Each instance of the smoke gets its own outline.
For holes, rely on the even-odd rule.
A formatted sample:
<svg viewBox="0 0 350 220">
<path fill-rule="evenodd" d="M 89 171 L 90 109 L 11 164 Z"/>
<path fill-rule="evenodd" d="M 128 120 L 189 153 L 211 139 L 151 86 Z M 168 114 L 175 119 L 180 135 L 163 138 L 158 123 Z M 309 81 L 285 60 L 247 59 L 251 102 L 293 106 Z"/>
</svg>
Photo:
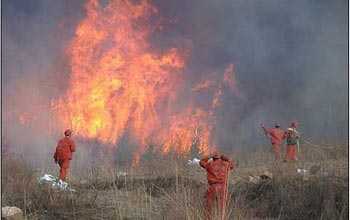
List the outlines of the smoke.
<svg viewBox="0 0 350 220">
<path fill-rule="evenodd" d="M 58 139 L 63 136 L 62 128 L 52 116 L 50 109 L 51 100 L 56 99 L 64 94 L 68 86 L 70 72 L 68 60 L 66 53 L 66 46 L 74 35 L 74 29 L 78 22 L 84 15 L 83 1 L 13 1 L 2 1 L 3 12 L 2 17 L 2 96 L 2 149 L 6 152 L 22 154 L 35 164 L 41 164 L 48 160 L 51 162 L 53 152 Z"/>
<path fill-rule="evenodd" d="M 266 144 L 265 138 L 259 126 L 260 122 L 270 126 L 278 120 L 285 129 L 293 119 L 300 122 L 300 130 L 304 136 L 313 139 L 335 138 L 346 139 L 348 134 L 348 77 L 347 0 L 335 1 L 315 0 L 311 1 L 243 0 L 219 0 L 169 1 L 153 0 L 149 2 L 159 8 L 159 15 L 166 20 L 161 31 L 155 31 L 149 40 L 155 49 L 160 50 L 176 45 L 187 45 L 191 50 L 191 56 L 184 71 L 185 83 L 178 96 L 177 106 L 192 101 L 203 106 L 209 106 L 216 90 L 210 89 L 188 96 L 186 92 L 209 79 L 218 81 L 230 64 L 234 63 L 234 73 L 241 96 L 235 95 L 228 87 L 223 86 L 223 92 L 220 98 L 221 106 L 216 109 L 216 119 L 213 125 L 213 135 L 221 149 L 229 149 L 239 146 L 248 146 L 253 149 Z M 50 113 L 50 102 L 63 96 L 69 85 L 70 66 L 66 48 L 74 37 L 75 28 L 85 15 L 84 5 L 87 1 L 35 1 L 5 0 L 2 5 L 3 9 L 3 32 L 2 111 L 3 137 L 8 147 L 15 151 L 25 152 L 37 159 L 50 156 L 63 129 L 59 122 Z M 49 132 L 40 132 L 37 127 Z"/>
<path fill-rule="evenodd" d="M 205 74 L 213 70 L 223 71 L 230 62 L 234 63 L 238 86 L 243 95 L 241 99 L 234 96 L 228 92 L 224 93 L 216 129 L 221 145 L 228 147 L 234 145 L 258 145 L 267 143 L 258 124 L 263 123 L 271 127 L 275 121 L 279 121 L 285 129 L 291 120 L 300 121 L 300 129 L 305 137 L 313 139 L 335 138 L 344 139 L 348 136 L 348 107 L 347 90 L 348 86 L 347 57 L 347 1 L 332 2 L 328 1 L 249 1 L 239 0 L 231 1 L 225 0 L 215 1 L 192 1 L 180 4 L 159 1 L 160 11 L 170 18 L 174 18 L 178 22 L 173 26 L 168 26 L 170 34 L 166 34 L 175 38 L 187 37 L 192 40 L 194 52 L 190 67 L 189 76 L 192 80 L 200 79 Z"/>
</svg>

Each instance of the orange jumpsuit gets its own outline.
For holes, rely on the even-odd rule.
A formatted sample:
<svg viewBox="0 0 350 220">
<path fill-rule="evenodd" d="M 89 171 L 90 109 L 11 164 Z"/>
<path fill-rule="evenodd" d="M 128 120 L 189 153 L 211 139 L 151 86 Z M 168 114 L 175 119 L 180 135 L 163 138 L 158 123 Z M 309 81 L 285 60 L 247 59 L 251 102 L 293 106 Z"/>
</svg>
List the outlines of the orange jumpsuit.
<svg viewBox="0 0 350 220">
<path fill-rule="evenodd" d="M 286 132 L 285 131 L 287 138 L 287 149 L 286 154 L 284 160 L 286 162 L 289 160 L 296 161 L 297 159 L 297 146 L 298 142 L 299 134 L 296 130 L 295 128 L 291 127 L 289 128 L 288 128 Z"/>
<path fill-rule="evenodd" d="M 270 141 L 273 146 L 273 152 L 274 152 L 276 157 L 278 160 L 282 160 L 281 149 L 281 145 L 286 136 L 286 135 L 285 131 L 281 130 L 282 129 L 276 128 L 270 129 L 270 130 L 263 126 L 264 127 L 262 127 L 265 133 L 270 135 L 271 136 Z"/>
<path fill-rule="evenodd" d="M 210 186 L 205 195 L 206 203 L 205 207 L 206 211 L 205 217 L 209 220 L 211 219 L 211 213 L 213 204 L 216 200 L 218 203 L 219 213 L 222 214 L 224 210 L 222 210 L 226 207 L 227 195 L 226 187 L 228 176 L 228 172 L 234 168 L 234 164 L 226 157 L 222 155 L 222 159 L 217 159 L 211 162 L 208 161 L 210 157 L 203 158 L 200 162 L 200 166 L 207 170 L 207 179 Z"/>
<path fill-rule="evenodd" d="M 58 142 L 54 156 L 55 162 L 58 162 L 60 169 L 59 178 L 64 181 L 66 177 L 68 168 L 69 168 L 70 161 L 72 158 L 72 152 L 75 152 L 76 148 L 74 140 L 69 137 L 66 136 L 66 137 L 62 139 Z"/>
</svg>

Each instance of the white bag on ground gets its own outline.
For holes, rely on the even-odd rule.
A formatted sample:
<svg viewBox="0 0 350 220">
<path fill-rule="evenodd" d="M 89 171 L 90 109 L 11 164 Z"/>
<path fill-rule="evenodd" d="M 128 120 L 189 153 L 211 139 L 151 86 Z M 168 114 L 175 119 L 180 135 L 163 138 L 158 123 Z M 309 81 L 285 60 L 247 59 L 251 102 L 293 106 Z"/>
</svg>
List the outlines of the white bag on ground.
<svg viewBox="0 0 350 220">
<path fill-rule="evenodd" d="M 61 190 L 62 191 L 69 191 L 76 192 L 76 190 L 72 189 L 69 186 L 68 188 L 68 183 L 63 181 L 56 177 L 52 175 L 46 174 L 44 176 L 40 177 L 39 182 L 40 185 L 45 184 L 49 184 L 51 185 L 53 189 Z"/>
</svg>

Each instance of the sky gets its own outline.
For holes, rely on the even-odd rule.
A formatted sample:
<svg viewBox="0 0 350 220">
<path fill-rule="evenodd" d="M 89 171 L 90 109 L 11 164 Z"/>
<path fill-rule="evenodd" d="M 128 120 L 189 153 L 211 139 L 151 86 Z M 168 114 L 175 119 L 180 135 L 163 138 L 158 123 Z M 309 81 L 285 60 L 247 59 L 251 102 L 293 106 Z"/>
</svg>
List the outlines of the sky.
<svg viewBox="0 0 350 220">
<path fill-rule="evenodd" d="M 217 0 L 169 1 L 151 0 L 149 2 L 159 9 L 160 16 L 173 22 L 151 36 L 149 42 L 156 49 L 168 48 L 185 40 L 191 43 L 192 54 L 185 68 L 186 87 L 191 88 L 214 72 L 223 72 L 233 62 L 240 96 L 233 95 L 227 88 L 223 88 L 222 105 L 217 111 L 217 120 L 213 132 L 219 141 L 220 148 L 230 149 L 234 146 L 255 149 L 268 144 L 259 125 L 262 123 L 271 128 L 276 120 L 281 123 L 282 128 L 287 128 L 290 122 L 295 120 L 300 123 L 300 130 L 305 138 L 316 141 L 328 139 L 348 140 L 348 2 L 344 0 L 335 1 L 317 0 L 303 1 L 281 0 Z M 51 101 L 63 96 L 69 86 L 70 68 L 67 48 L 74 38 L 77 25 L 86 16 L 84 0 L 27 0 L 2 0 L 2 129 L 3 137 L 12 149 L 25 152 L 37 152 L 36 155 L 46 156 L 51 154 L 57 140 L 61 136 L 59 124 L 51 121 L 49 108 Z M 18 115 L 25 114 L 34 115 L 39 112 L 29 123 L 24 124 L 18 123 Z M 32 128 L 39 126 L 44 127 L 57 128 L 57 133 L 48 135 Z M 205 103 L 212 94 L 206 94 L 196 97 L 197 103 Z M 108 0 L 102 0 L 101 5 L 107 4 Z M 179 91 L 179 97 L 187 97 Z"/>
</svg>

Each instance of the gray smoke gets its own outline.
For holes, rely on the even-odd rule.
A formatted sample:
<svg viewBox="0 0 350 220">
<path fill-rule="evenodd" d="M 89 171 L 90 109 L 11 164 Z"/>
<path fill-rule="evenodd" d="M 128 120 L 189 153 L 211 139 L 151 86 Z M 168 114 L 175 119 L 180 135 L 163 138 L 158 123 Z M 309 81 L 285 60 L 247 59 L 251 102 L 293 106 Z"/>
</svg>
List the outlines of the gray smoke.
<svg viewBox="0 0 350 220">
<path fill-rule="evenodd" d="M 184 88 L 190 89 L 210 76 L 214 70 L 222 74 L 230 63 L 234 63 L 238 85 L 243 97 L 236 97 L 225 87 L 221 100 L 222 105 L 217 111 L 217 120 L 214 126 L 214 133 L 222 149 L 230 149 L 234 146 L 248 146 L 253 149 L 266 144 L 265 136 L 259 126 L 260 122 L 272 127 L 275 121 L 279 121 L 285 129 L 293 119 L 300 122 L 300 129 L 305 137 L 315 140 L 321 140 L 326 138 L 347 139 L 348 129 L 348 2 L 344 0 L 335 1 L 317 0 L 304 1 L 276 0 L 218 0 L 167 1 L 153 0 L 149 2 L 159 8 L 160 16 L 173 21 L 160 32 L 155 32 L 149 40 L 155 48 L 161 49 L 180 44 L 185 40 L 192 45 L 192 55 L 185 70 L 186 84 Z M 50 116 L 50 101 L 62 96 L 68 87 L 70 71 L 69 61 L 65 46 L 73 39 L 76 26 L 85 15 L 84 6 L 85 1 L 55 0 L 36 1 L 2 0 L 2 34 L 3 54 L 2 89 L 3 137 L 12 149 L 36 152 L 38 157 L 51 155 L 53 148 L 63 129 L 57 122 L 52 122 Z M 29 125 L 23 126 L 15 120 L 16 114 L 41 112 Z M 43 137 L 33 129 L 38 123 L 47 126 L 54 132 L 50 137 Z M 208 98 L 214 95 L 208 93 L 193 96 L 198 103 L 209 103 Z M 186 92 L 178 94 L 186 100 Z"/>
<path fill-rule="evenodd" d="M 68 87 L 70 71 L 65 47 L 74 36 L 74 30 L 79 21 L 84 15 L 83 1 L 57 1 L 53 0 L 37 1 L 3 0 L 2 5 L 2 110 L 2 152 L 22 154 L 36 165 L 48 164 L 52 164 L 52 155 L 57 144 L 57 140 L 63 136 L 63 129 L 56 120 L 53 120 L 50 110 L 50 102 L 63 95 Z M 21 124 L 18 119 L 21 115 L 28 123 Z M 41 128 L 41 131 L 36 128 Z"/>
<path fill-rule="evenodd" d="M 194 56 L 190 66 L 190 78 L 195 81 L 215 69 L 223 71 L 230 62 L 234 63 L 239 88 L 244 97 L 240 99 L 227 92 L 223 96 L 223 105 L 218 114 L 219 118 L 216 127 L 216 132 L 224 148 L 239 144 L 243 146 L 255 145 L 267 143 L 259 124 L 263 123 L 268 126 L 272 127 L 275 121 L 280 122 L 285 129 L 293 119 L 300 122 L 300 129 L 305 137 L 316 140 L 331 138 L 346 140 L 348 133 L 348 44 L 347 34 L 348 30 L 348 1 L 284 1 L 270 0 L 265 1 L 225 0 L 216 1 L 206 0 L 173 2 L 156 1 L 164 15 L 177 20 L 176 26 L 169 26 L 164 32 L 176 39 L 186 37 L 193 41 Z"/>
</svg>

